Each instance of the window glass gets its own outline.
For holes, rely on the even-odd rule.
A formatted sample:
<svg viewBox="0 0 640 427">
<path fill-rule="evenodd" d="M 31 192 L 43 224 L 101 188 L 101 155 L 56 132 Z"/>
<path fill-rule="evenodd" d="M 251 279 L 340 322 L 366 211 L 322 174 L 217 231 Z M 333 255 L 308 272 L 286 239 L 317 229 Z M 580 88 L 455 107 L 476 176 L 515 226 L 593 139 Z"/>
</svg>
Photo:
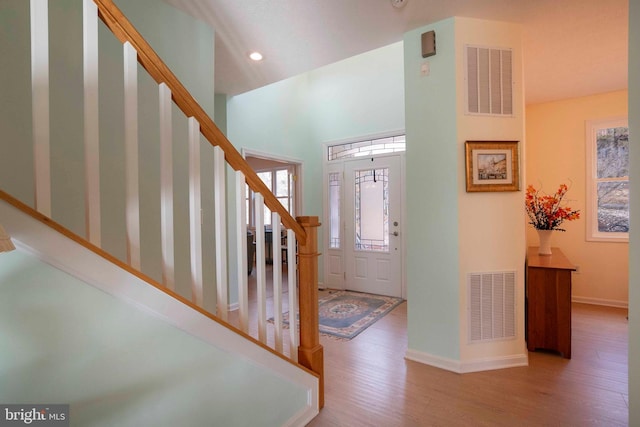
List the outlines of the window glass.
<svg viewBox="0 0 640 427">
<path fill-rule="evenodd" d="M 359 157 L 398 152 L 402 152 L 406 151 L 406 140 L 405 135 L 399 135 L 397 136 L 374 139 L 351 143 L 341 144 L 328 147 L 328 161 L 347 158 Z"/>
<path fill-rule="evenodd" d="M 587 226 L 587 239 L 594 241 L 628 241 L 629 219 L 629 136 L 627 120 L 619 118 L 587 122 Z"/>
<path fill-rule="evenodd" d="M 389 220 L 388 215 L 389 207 L 388 168 L 364 170 L 355 172 L 355 249 L 364 251 L 389 252 Z"/>
<path fill-rule="evenodd" d="M 629 152 L 628 127 L 615 127 L 613 128 L 606 128 L 598 129 L 597 134 L 597 178 L 613 178 L 628 177 L 629 173 Z"/>
<path fill-rule="evenodd" d="M 598 182 L 597 187 L 598 201 L 597 199 L 598 213 L 598 231 L 607 233 L 614 232 L 629 232 L 629 180 L 618 182 Z"/>
<path fill-rule="evenodd" d="M 329 231 L 329 245 L 331 249 L 340 249 L 340 224 L 341 220 L 340 211 L 341 207 L 340 202 L 340 192 L 341 188 L 340 173 L 329 173 L 329 220 L 330 224 Z"/>
<path fill-rule="evenodd" d="M 262 172 L 256 173 L 259 177 L 265 184 L 269 189 L 273 189 L 272 184 L 272 175 L 271 171 L 265 171 L 267 172 Z"/>
<path fill-rule="evenodd" d="M 283 197 L 288 197 L 289 193 L 289 173 L 287 169 L 283 169 L 275 171 L 276 177 L 276 187 L 275 192 L 276 196 L 280 197 L 285 196 Z M 286 206 L 288 204 L 283 204 Z"/>
</svg>

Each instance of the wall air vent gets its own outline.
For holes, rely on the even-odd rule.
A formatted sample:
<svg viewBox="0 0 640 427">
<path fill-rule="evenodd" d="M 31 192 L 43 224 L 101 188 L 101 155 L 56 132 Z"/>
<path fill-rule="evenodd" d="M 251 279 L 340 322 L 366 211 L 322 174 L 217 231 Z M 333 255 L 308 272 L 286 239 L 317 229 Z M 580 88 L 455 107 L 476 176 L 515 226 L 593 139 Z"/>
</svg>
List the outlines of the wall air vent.
<svg viewBox="0 0 640 427">
<path fill-rule="evenodd" d="M 516 271 L 510 272 L 472 273 L 468 274 L 468 309 L 469 329 L 468 334 L 469 342 L 480 342 L 516 338 L 516 314 L 515 285 Z"/>
<path fill-rule="evenodd" d="M 506 116 L 513 116 L 513 85 L 512 62 L 512 51 L 508 49 L 502 49 L 472 46 L 466 46 L 466 58 L 467 114 Z"/>
</svg>

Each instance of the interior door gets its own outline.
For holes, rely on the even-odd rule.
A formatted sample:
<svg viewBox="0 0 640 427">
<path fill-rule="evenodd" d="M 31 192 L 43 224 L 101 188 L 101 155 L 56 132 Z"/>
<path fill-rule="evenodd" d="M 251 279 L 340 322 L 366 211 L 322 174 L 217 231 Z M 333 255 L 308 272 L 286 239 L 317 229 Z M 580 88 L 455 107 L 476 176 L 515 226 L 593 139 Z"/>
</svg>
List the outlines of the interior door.
<svg viewBox="0 0 640 427">
<path fill-rule="evenodd" d="M 345 243 L 344 247 L 345 275 L 345 288 L 352 290 L 383 295 L 402 297 L 402 246 L 401 221 L 402 215 L 401 184 L 402 186 L 400 155 L 384 156 L 344 162 L 344 203 Z"/>
</svg>

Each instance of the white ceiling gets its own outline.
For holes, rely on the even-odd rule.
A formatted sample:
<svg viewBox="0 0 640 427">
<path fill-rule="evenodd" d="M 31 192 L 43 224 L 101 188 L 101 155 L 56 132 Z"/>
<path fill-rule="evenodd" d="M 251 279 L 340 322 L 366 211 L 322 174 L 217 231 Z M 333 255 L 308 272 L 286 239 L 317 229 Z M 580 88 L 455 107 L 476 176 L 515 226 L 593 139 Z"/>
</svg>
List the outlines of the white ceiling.
<svg viewBox="0 0 640 427">
<path fill-rule="evenodd" d="M 453 16 L 461 16 L 522 23 L 525 73 L 525 94 L 527 104 L 575 97 L 627 88 L 628 0 L 406 0 L 405 8 L 397 9 L 392 6 L 390 0 L 165 0 L 171 4 L 211 24 L 216 32 L 215 92 L 235 95 L 401 40 L 406 31 Z M 247 54 L 254 50 L 260 51 L 266 58 L 258 64 L 249 60 Z"/>
</svg>

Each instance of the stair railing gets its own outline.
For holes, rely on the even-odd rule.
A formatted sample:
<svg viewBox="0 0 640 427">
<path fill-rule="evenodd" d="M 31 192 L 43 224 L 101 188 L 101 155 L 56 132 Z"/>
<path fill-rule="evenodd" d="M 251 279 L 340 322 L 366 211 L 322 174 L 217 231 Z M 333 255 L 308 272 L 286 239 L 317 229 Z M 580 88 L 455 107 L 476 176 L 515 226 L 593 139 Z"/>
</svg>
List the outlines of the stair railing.
<svg viewBox="0 0 640 427">
<path fill-rule="evenodd" d="M 280 254 L 280 222 L 287 229 L 288 279 L 290 328 L 288 356 L 319 376 L 319 404 L 323 407 L 323 349 L 319 342 L 318 307 L 318 262 L 317 239 L 318 217 L 304 216 L 294 219 L 197 102 L 118 8 L 112 0 L 83 0 L 84 131 L 85 151 L 85 205 L 87 247 L 105 256 L 100 249 L 100 223 L 99 170 L 97 53 L 98 49 L 98 17 L 123 45 L 124 65 L 125 155 L 127 214 L 126 227 L 127 263 L 139 276 L 156 285 L 141 273 L 137 141 L 137 63 L 141 65 L 159 86 L 160 124 L 162 264 L 163 284 L 175 298 L 173 278 L 173 183 L 171 149 L 171 102 L 175 104 L 188 119 L 189 139 L 189 194 L 192 304 L 203 312 L 202 239 L 200 223 L 200 194 L 199 147 L 201 134 L 214 148 L 216 264 L 216 316 L 226 323 L 228 314 L 226 240 L 226 163 L 235 171 L 237 227 L 234 231 L 238 243 L 237 266 L 239 304 L 239 328 L 245 335 L 249 333 L 245 215 L 244 194 L 246 183 L 256 195 L 256 214 L 258 223 L 262 223 L 263 203 L 273 214 L 273 254 Z M 31 0 L 32 14 L 32 54 L 34 150 L 36 170 L 35 208 L 43 218 L 51 218 L 51 197 L 49 163 L 48 85 L 37 85 L 38 81 L 48 79 L 47 24 L 47 0 Z M 258 341 L 267 346 L 266 291 L 264 276 L 264 229 L 260 226 L 257 230 L 257 252 L 263 255 L 257 258 L 258 326 Z M 274 262 L 273 349 L 284 355 L 280 266 Z M 27 207 L 0 190 L 0 196 L 28 211 Z M 296 331 L 299 316 L 299 336 Z M 74 235 L 75 240 L 83 239 Z"/>
</svg>

